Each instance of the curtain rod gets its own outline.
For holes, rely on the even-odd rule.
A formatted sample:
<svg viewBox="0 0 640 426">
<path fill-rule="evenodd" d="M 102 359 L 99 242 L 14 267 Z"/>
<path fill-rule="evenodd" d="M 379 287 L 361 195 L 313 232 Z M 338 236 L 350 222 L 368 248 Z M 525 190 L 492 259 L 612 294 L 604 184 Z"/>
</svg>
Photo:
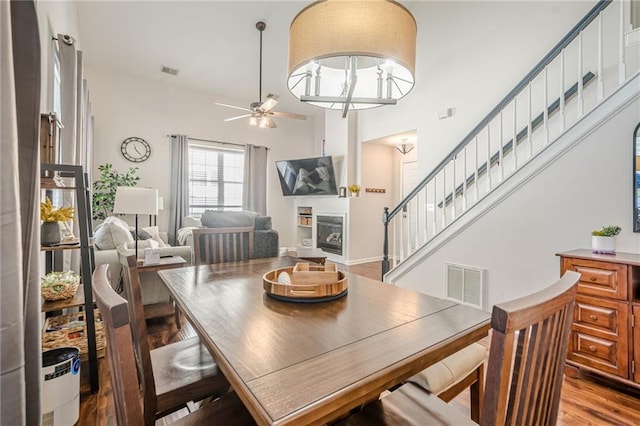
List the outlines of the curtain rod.
<svg viewBox="0 0 640 426">
<path fill-rule="evenodd" d="M 219 141 L 207 139 L 198 138 L 187 136 L 187 138 L 191 140 L 198 141 L 216 143 L 224 145 L 230 145 L 234 146 L 243 147 L 243 149 L 246 145 L 247 144 L 242 144 L 226 142 Z M 168 134 L 167 137 L 172 137 L 177 135 Z M 268 151 L 269 150 L 271 149 L 267 147 Z"/>
</svg>

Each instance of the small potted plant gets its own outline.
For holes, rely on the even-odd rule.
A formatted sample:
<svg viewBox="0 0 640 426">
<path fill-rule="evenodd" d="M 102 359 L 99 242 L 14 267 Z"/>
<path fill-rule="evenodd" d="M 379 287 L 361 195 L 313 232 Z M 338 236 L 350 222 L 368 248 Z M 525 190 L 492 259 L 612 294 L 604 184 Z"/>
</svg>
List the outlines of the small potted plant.
<svg viewBox="0 0 640 426">
<path fill-rule="evenodd" d="M 592 250 L 594 253 L 605 254 L 614 254 L 616 246 L 616 236 L 621 232 L 621 228 L 618 226 L 603 226 L 602 230 L 596 230 L 592 231 Z"/>
<path fill-rule="evenodd" d="M 360 186 L 356 184 L 353 184 L 348 187 L 348 188 L 352 196 L 359 196 L 360 190 Z"/>
<path fill-rule="evenodd" d="M 51 301 L 67 299 L 75 296 L 80 280 L 80 276 L 72 271 L 66 271 L 64 272 L 50 272 L 41 278 L 41 296 L 47 301 Z"/>
<path fill-rule="evenodd" d="M 75 211 L 73 207 L 62 207 L 58 208 L 54 207 L 50 198 L 47 196 L 45 202 L 41 202 L 40 207 L 40 215 L 43 222 L 41 226 L 41 244 L 44 246 L 50 246 L 58 243 L 61 241 L 60 228 L 59 222 L 63 223 L 74 218 Z"/>
</svg>

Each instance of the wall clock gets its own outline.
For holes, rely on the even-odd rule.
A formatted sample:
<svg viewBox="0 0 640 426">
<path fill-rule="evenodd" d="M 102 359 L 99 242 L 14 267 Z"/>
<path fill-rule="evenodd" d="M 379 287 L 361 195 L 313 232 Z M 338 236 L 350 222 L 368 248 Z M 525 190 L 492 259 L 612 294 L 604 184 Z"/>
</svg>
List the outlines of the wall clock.
<svg viewBox="0 0 640 426">
<path fill-rule="evenodd" d="M 121 151 L 123 156 L 128 160 L 132 162 L 143 162 L 148 159 L 151 153 L 151 149 L 149 143 L 143 139 L 138 137 L 129 137 L 124 140 L 121 145 Z"/>
</svg>

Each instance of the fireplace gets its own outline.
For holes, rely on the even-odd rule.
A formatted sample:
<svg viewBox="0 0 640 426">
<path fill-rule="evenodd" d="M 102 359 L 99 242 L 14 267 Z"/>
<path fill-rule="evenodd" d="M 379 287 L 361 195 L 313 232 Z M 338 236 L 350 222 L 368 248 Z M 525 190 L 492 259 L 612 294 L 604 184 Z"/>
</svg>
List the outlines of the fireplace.
<svg viewBox="0 0 640 426">
<path fill-rule="evenodd" d="M 325 216 L 317 215 L 317 247 L 327 252 L 342 256 L 343 254 L 343 222 L 344 218 L 341 216 Z"/>
</svg>

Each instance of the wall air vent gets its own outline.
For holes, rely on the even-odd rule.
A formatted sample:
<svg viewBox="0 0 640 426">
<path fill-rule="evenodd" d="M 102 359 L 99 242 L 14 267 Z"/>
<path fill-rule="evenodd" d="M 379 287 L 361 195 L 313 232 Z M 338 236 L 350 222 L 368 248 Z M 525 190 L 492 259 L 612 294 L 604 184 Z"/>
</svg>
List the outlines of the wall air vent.
<svg viewBox="0 0 640 426">
<path fill-rule="evenodd" d="M 161 70 L 164 74 L 165 73 L 175 76 L 178 74 L 178 69 L 171 68 L 163 65 L 161 66 Z"/>
<path fill-rule="evenodd" d="M 486 310 L 485 306 L 486 301 L 484 285 L 486 270 L 472 267 L 448 263 L 446 263 L 445 286 L 445 296 L 447 299 L 473 306 L 481 309 Z"/>
</svg>

